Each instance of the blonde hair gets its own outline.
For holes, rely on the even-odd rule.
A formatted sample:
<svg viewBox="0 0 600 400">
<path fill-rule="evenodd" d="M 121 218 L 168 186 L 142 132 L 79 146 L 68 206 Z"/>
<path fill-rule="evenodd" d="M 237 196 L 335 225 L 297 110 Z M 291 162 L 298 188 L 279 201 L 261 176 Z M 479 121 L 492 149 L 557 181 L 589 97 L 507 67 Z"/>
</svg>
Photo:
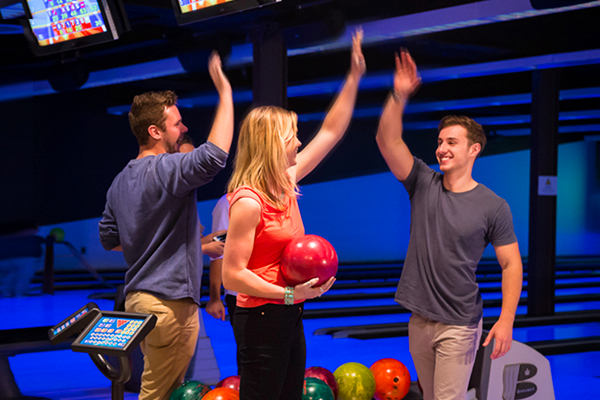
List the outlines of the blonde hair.
<svg viewBox="0 0 600 400">
<path fill-rule="evenodd" d="M 279 208 L 283 207 L 282 193 L 292 197 L 297 194 L 296 182 L 292 180 L 286 172 L 289 164 L 285 148 L 287 143 L 295 138 L 297 127 L 297 115 L 293 112 L 274 106 L 266 106 L 253 109 L 246 117 L 241 125 L 233 172 L 228 184 L 228 192 L 232 192 L 242 186 L 249 186 L 259 191 L 274 205 Z"/>
</svg>

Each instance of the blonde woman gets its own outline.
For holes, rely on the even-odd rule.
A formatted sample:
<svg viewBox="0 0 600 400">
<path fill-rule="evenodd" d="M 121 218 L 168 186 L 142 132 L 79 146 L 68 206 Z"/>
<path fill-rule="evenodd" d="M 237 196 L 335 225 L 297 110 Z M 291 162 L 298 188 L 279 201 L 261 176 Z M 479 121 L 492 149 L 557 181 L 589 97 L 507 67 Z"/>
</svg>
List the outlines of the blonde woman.
<svg viewBox="0 0 600 400">
<path fill-rule="evenodd" d="M 241 379 L 240 400 L 302 400 L 306 350 L 302 319 L 304 300 L 320 296 L 333 285 L 335 277 L 321 283 L 315 278 L 294 287 L 288 285 L 279 270 L 282 251 L 293 238 L 304 235 L 304 229 L 297 202 L 297 183 L 314 169 L 343 136 L 350 122 L 360 80 L 366 69 L 361 49 L 362 31 L 357 31 L 353 38 L 351 68 L 342 89 L 324 120 L 321 129 L 303 151 L 297 152 L 301 144 L 297 137 L 297 117 L 295 113 L 273 106 L 261 107 L 251 111 L 241 125 L 234 170 L 228 186 L 230 209 L 230 223 L 224 255 L 223 282 L 226 289 L 238 292 L 234 323 L 234 332 L 237 344 Z"/>
</svg>

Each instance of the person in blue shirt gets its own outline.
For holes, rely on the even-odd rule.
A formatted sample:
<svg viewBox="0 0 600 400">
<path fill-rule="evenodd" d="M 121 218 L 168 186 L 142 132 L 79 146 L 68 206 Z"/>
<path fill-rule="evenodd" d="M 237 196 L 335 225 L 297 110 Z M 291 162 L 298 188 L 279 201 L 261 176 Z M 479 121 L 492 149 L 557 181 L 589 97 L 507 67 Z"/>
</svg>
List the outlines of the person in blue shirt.
<svg viewBox="0 0 600 400">
<path fill-rule="evenodd" d="M 158 318 L 156 326 L 140 344 L 145 360 L 139 399 L 167 399 L 172 391 L 180 385 L 194 351 L 199 330 L 198 309 L 200 302 L 202 263 L 201 237 L 197 206 L 196 189 L 209 182 L 225 166 L 233 135 L 233 103 L 231 86 L 223 72 L 219 56 L 214 52 L 209 61 L 209 73 L 220 97 L 213 125 L 206 142 L 187 154 L 178 153 L 178 143 L 189 129 L 183 124 L 177 105 L 177 96 L 172 91 L 148 92 L 135 97 L 129 115 L 131 128 L 139 143 L 139 153 L 136 159 L 130 161 L 114 180 L 108 191 L 106 205 L 99 226 L 101 243 L 106 250 L 121 250 L 129 267 L 125 277 L 126 311 L 153 314 Z"/>
</svg>

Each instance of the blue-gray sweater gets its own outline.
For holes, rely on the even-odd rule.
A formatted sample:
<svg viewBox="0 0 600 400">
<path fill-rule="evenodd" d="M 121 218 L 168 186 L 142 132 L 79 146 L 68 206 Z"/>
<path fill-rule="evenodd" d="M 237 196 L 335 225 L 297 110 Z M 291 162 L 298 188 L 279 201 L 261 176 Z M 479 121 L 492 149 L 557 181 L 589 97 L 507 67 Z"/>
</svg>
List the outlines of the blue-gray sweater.
<svg viewBox="0 0 600 400">
<path fill-rule="evenodd" d="M 201 240 L 197 207 L 196 188 L 209 182 L 225 165 L 228 154 L 214 144 L 207 142 L 188 154 L 163 154 L 130 161 L 114 180 L 107 194 L 106 207 L 99 225 L 101 243 L 107 251 L 120 245 L 129 268 L 125 276 L 125 293 L 139 290 L 149 292 L 162 299 L 170 300 L 191 298 L 200 305 L 202 262 Z"/>
</svg>

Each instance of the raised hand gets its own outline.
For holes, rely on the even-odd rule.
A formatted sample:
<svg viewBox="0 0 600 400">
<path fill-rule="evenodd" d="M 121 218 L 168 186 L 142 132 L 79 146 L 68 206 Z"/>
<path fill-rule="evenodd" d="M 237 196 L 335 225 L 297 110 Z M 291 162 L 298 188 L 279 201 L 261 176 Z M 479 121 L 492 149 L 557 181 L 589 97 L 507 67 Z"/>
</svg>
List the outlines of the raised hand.
<svg viewBox="0 0 600 400">
<path fill-rule="evenodd" d="M 394 98 L 398 100 L 404 100 L 404 101 L 413 95 L 421 84 L 421 78 L 418 76 L 416 64 L 406 49 L 401 49 L 400 54 L 396 53 L 395 56 L 395 60 L 396 68 L 394 76 Z"/>
<path fill-rule="evenodd" d="M 363 36 L 363 32 L 362 28 L 358 28 L 352 36 L 352 44 L 351 67 L 350 74 L 360 77 L 366 72 L 366 65 L 361 46 Z"/>
<path fill-rule="evenodd" d="M 222 69 L 222 65 L 220 57 L 216 51 L 213 51 L 209 59 L 208 69 L 212 80 L 216 88 L 220 95 L 226 95 L 230 94 L 232 90 L 230 83 L 228 79 L 225 75 Z"/>
</svg>

